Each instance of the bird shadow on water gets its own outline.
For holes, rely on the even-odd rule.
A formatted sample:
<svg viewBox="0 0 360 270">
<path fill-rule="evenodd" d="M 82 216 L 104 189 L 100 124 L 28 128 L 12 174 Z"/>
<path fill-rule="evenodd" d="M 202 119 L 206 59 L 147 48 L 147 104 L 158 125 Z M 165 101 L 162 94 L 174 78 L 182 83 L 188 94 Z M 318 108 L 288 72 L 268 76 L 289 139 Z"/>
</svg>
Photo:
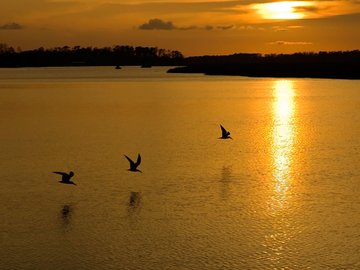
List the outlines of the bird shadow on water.
<svg viewBox="0 0 360 270">
<path fill-rule="evenodd" d="M 228 200 L 230 196 L 230 187 L 232 176 L 232 167 L 230 166 L 223 166 L 221 172 L 221 176 L 219 180 L 220 186 L 220 195 L 223 200 Z"/>
<path fill-rule="evenodd" d="M 61 207 L 60 214 L 61 222 L 61 226 L 64 232 L 70 231 L 72 226 L 72 221 L 74 208 L 72 204 L 65 204 Z"/>
<path fill-rule="evenodd" d="M 128 203 L 128 212 L 129 216 L 139 213 L 141 208 L 141 193 L 139 192 L 131 192 L 130 195 Z"/>
</svg>

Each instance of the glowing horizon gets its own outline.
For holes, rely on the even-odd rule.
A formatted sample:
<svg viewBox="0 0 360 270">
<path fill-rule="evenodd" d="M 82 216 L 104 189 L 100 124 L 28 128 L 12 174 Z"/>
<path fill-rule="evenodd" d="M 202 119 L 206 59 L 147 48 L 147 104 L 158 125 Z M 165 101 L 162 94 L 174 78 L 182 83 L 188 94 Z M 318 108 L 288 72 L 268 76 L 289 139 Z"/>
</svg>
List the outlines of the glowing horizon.
<svg viewBox="0 0 360 270">
<path fill-rule="evenodd" d="M 32 49 L 41 47 L 76 46 L 86 46 L 103 47 L 115 45 L 150 46 L 181 51 L 185 56 L 211 54 L 230 54 L 239 52 L 260 53 L 290 53 L 302 51 L 324 51 L 352 50 L 360 48 L 359 30 L 357 26 L 360 22 L 360 5 L 355 1 L 338 0 L 310 1 L 283 1 L 279 2 L 269 1 L 228 1 L 188 0 L 176 1 L 164 0 L 160 1 L 98 0 L 85 1 L 81 0 L 68 1 L 62 0 L 33 0 L 31 5 L 23 5 L 21 0 L 3 0 L 0 12 L 0 43 L 5 43 L 15 48 Z"/>
</svg>

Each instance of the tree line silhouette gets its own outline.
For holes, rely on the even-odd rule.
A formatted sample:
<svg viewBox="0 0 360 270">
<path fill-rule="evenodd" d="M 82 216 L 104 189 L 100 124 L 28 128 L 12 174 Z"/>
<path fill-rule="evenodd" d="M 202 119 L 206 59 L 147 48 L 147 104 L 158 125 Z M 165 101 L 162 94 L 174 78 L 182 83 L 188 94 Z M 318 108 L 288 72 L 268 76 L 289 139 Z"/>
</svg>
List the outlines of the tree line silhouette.
<svg viewBox="0 0 360 270">
<path fill-rule="evenodd" d="M 161 66 L 179 66 L 168 70 L 169 73 L 203 73 L 209 75 L 234 75 L 256 77 L 295 77 L 328 78 L 360 79 L 360 50 L 346 51 L 337 51 L 303 52 L 291 54 L 274 54 L 240 53 L 229 55 L 225 55 L 184 57 L 180 51 L 163 49 L 156 47 L 148 47 L 121 45 L 100 48 L 76 46 L 72 47 L 66 46 L 47 49 L 42 47 L 32 50 L 22 51 L 0 42 L 0 67 L 33 67 L 56 66 L 120 66 L 124 65 Z"/>
<path fill-rule="evenodd" d="M 66 46 L 47 49 L 42 47 L 32 50 L 22 51 L 19 49 L 16 50 L 12 47 L 5 44 L 0 44 L 0 67 L 33 67 L 56 66 L 106 66 L 129 65 L 145 65 L 149 66 L 154 65 L 174 66 L 183 64 L 184 57 L 179 51 L 173 50 L 168 50 L 155 47 L 130 46 L 126 45 L 118 45 L 111 47 L 105 47 L 101 48 L 76 46 L 72 47 Z"/>
<path fill-rule="evenodd" d="M 171 69 L 167 72 L 172 73 L 203 73 L 209 75 L 236 75 L 254 77 L 298 77 L 321 78 L 333 78 L 356 79 L 360 79 L 360 50 L 354 50 L 352 51 L 337 51 L 327 52 L 323 51 L 317 52 L 306 52 L 290 54 L 248 54 L 244 53 L 222 56 L 203 56 L 191 57 L 184 59 L 184 66 Z"/>
</svg>

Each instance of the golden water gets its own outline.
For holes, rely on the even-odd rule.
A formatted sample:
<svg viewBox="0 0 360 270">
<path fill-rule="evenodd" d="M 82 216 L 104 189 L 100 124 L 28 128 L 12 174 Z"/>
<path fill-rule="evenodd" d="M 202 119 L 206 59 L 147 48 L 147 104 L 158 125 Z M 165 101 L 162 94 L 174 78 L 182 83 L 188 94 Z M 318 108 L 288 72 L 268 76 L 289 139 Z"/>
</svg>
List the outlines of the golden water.
<svg viewBox="0 0 360 270">
<path fill-rule="evenodd" d="M 338 80 L 223 77 L 165 73 L 165 68 L 142 69 L 128 66 L 122 69 L 88 67 L 82 68 L 0 69 L 0 160 L 0 216 L 0 269 L 332 269 L 360 269 L 360 176 L 358 163 L 360 156 L 360 94 L 359 81 Z M 125 154 L 135 159 L 138 153 L 142 155 L 141 174 L 129 172 Z M 59 176 L 52 171 L 74 171 L 76 186 L 59 184 Z M 219 123 L 228 129 L 235 140 L 218 140 L 221 134 Z"/>
</svg>

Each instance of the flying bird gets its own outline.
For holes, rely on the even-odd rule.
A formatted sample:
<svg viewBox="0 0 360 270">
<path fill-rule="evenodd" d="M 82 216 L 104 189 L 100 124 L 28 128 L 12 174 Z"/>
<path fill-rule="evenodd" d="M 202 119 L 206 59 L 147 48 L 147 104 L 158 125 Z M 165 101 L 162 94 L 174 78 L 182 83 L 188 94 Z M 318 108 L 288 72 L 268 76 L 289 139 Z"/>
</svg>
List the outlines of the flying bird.
<svg viewBox="0 0 360 270">
<path fill-rule="evenodd" d="M 218 138 L 221 139 L 232 139 L 230 136 L 230 132 L 225 129 L 222 125 L 220 125 L 222 133 L 222 136 Z"/>
<path fill-rule="evenodd" d="M 69 180 L 74 176 L 74 172 L 70 171 L 68 175 L 68 173 L 60 172 L 52 172 L 56 174 L 62 175 L 62 180 L 58 182 L 65 184 L 71 184 L 76 185 L 73 181 Z"/>
<path fill-rule="evenodd" d="M 136 172 L 141 172 L 142 174 L 142 171 L 136 168 L 140 165 L 141 161 L 141 157 L 139 153 L 137 159 L 136 163 L 128 157 L 129 156 L 124 155 L 129 162 L 130 164 L 130 169 L 127 170 L 131 171 Z"/>
</svg>

